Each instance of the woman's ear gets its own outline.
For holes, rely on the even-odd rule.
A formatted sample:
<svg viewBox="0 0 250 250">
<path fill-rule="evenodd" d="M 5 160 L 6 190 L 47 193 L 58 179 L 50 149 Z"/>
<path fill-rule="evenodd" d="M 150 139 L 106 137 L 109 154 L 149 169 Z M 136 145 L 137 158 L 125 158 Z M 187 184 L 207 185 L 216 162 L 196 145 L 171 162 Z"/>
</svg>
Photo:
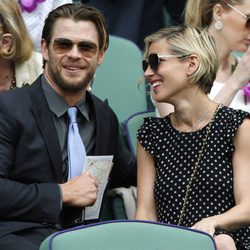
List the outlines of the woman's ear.
<svg viewBox="0 0 250 250">
<path fill-rule="evenodd" d="M 221 17 L 223 12 L 223 8 L 221 4 L 215 4 L 213 8 L 213 19 L 216 21 L 221 21 Z"/>
<path fill-rule="evenodd" d="M 6 54 L 9 50 L 10 52 L 10 50 L 12 46 L 12 40 L 13 38 L 11 34 L 10 33 L 7 33 L 3 34 L 1 39 L 0 40 L 0 48 L 2 52 L 3 50 Z"/>
<path fill-rule="evenodd" d="M 189 76 L 191 75 L 198 69 L 199 65 L 199 57 L 196 55 L 195 54 L 191 54 L 188 59 L 188 64 L 187 75 Z"/>
</svg>

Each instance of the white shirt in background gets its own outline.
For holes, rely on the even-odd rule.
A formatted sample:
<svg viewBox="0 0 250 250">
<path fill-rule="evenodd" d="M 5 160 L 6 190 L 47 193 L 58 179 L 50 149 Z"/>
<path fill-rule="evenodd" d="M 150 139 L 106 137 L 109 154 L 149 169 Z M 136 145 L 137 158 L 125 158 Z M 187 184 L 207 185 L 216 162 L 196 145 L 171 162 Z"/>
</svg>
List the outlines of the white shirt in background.
<svg viewBox="0 0 250 250">
<path fill-rule="evenodd" d="M 35 46 L 35 50 L 40 52 L 41 51 L 40 47 L 43 25 L 44 27 L 44 22 L 49 12 L 57 7 L 67 3 L 72 3 L 72 0 L 45 0 L 44 2 L 38 3 L 37 2 L 37 6 L 35 10 L 31 12 L 23 11 L 22 13 L 25 23 L 33 41 Z"/>
<path fill-rule="evenodd" d="M 245 103 L 245 96 L 243 90 L 239 90 L 232 101 L 230 105 L 231 108 L 244 110 L 245 111 L 250 112 L 250 97 L 247 97 L 247 103 Z M 212 99 L 216 98 L 215 97 L 222 88 L 223 86 L 224 88 L 225 83 L 216 82 L 216 80 L 213 84 L 213 86 L 209 95 L 208 96 Z"/>
</svg>

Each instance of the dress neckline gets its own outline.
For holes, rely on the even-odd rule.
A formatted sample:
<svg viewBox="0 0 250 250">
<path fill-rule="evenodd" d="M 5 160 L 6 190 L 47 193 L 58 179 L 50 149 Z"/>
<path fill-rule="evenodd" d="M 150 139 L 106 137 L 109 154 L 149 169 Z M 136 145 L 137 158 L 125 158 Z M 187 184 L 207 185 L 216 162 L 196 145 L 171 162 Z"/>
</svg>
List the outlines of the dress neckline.
<svg viewBox="0 0 250 250">
<path fill-rule="evenodd" d="M 218 115 L 221 110 L 221 108 L 224 106 L 221 104 L 217 104 L 220 106 L 218 110 L 218 107 L 217 105 L 217 107 L 218 111 L 217 111 L 215 115 L 213 113 L 213 115 L 206 125 L 203 127 L 197 130 L 193 131 L 181 131 L 175 128 L 173 125 L 170 117 L 172 113 L 171 112 L 168 116 L 164 117 L 166 118 L 169 125 L 172 130 L 177 133 L 184 135 L 190 135 L 188 134 L 192 135 L 197 134 L 207 129 L 208 126 L 212 118 L 213 119 L 215 120 L 218 116 Z"/>
</svg>

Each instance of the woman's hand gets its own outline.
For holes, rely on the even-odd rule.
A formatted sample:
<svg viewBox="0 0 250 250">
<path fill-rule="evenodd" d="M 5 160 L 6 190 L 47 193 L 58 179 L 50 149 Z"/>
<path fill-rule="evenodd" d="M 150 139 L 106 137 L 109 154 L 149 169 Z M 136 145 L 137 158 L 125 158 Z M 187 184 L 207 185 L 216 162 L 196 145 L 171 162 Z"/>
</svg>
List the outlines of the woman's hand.
<svg viewBox="0 0 250 250">
<path fill-rule="evenodd" d="M 235 86 L 238 90 L 245 86 L 248 82 L 250 79 L 250 47 L 249 45 L 248 49 L 242 57 L 234 71 L 231 77 L 230 82 L 231 84 L 235 84 Z"/>
<path fill-rule="evenodd" d="M 202 231 L 207 233 L 211 235 L 212 236 L 214 235 L 215 231 L 215 230 L 217 226 L 216 219 L 215 221 L 214 217 L 210 217 L 203 219 L 194 224 L 191 228 L 194 229 Z"/>
<path fill-rule="evenodd" d="M 238 91 L 240 90 L 249 82 L 250 78 L 250 45 L 248 49 L 242 57 L 234 71 L 230 78 L 229 78 L 224 86 L 218 93 L 215 98 L 215 102 L 216 101 L 223 104 L 229 107 L 231 103 Z"/>
</svg>

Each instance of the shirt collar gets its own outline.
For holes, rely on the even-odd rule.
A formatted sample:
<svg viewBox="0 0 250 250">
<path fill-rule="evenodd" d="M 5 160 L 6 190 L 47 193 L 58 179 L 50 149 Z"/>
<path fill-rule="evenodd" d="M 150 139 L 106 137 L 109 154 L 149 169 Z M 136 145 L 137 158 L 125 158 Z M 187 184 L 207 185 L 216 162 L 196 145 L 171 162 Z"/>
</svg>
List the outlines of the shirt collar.
<svg viewBox="0 0 250 250">
<path fill-rule="evenodd" d="M 64 98 L 57 93 L 50 85 L 44 76 L 43 74 L 42 77 L 42 87 L 46 98 L 50 109 L 57 117 L 61 117 L 62 116 L 66 113 L 70 106 L 65 102 Z M 84 117 L 89 121 L 89 105 L 87 101 L 83 98 L 75 105 L 83 116 Z"/>
</svg>

